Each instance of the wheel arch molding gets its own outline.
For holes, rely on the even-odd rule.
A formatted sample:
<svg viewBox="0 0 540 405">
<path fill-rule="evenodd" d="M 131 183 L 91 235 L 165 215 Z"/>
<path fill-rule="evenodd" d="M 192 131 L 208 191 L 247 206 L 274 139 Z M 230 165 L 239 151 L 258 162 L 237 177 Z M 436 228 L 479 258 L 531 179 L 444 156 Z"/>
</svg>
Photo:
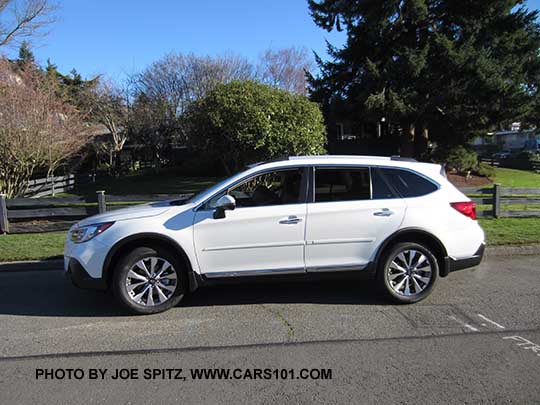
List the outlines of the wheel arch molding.
<svg viewBox="0 0 540 405">
<path fill-rule="evenodd" d="M 407 242 L 424 243 L 433 250 L 433 253 L 438 260 L 439 268 L 439 274 L 442 278 L 448 275 L 447 263 L 447 252 L 443 243 L 435 236 L 431 233 L 423 229 L 411 227 L 398 230 L 385 239 L 383 243 L 379 246 L 374 259 L 375 268 L 378 270 L 380 259 L 386 249 L 394 244 L 402 242 Z"/>
<path fill-rule="evenodd" d="M 156 233 L 146 232 L 128 236 L 116 242 L 108 252 L 103 265 L 102 273 L 102 277 L 105 281 L 107 286 L 111 286 L 111 279 L 116 265 L 121 258 L 123 253 L 135 248 L 143 246 L 148 247 L 156 246 L 169 248 L 172 252 L 177 253 L 184 264 L 187 273 L 191 291 L 197 288 L 197 285 L 193 285 L 194 278 L 192 276 L 193 268 L 190 260 L 185 251 L 180 244 L 168 236 Z"/>
</svg>

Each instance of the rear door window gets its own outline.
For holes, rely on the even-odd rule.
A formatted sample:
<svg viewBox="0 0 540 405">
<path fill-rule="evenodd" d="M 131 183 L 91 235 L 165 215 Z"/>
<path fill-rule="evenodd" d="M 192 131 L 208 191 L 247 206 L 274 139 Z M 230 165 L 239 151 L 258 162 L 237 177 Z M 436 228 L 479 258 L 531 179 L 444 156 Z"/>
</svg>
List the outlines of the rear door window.
<svg viewBox="0 0 540 405">
<path fill-rule="evenodd" d="M 315 186 L 314 190 L 315 198 L 315 202 L 347 201 L 356 200 L 369 200 L 371 197 L 371 189 L 369 168 L 365 167 L 353 168 L 331 168 L 317 167 L 315 170 Z"/>
</svg>

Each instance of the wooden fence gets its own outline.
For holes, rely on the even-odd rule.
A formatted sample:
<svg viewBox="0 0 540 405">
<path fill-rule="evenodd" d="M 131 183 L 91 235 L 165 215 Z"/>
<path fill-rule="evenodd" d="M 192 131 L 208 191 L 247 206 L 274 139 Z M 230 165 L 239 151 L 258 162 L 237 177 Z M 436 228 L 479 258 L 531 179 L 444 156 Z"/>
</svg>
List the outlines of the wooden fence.
<svg viewBox="0 0 540 405">
<path fill-rule="evenodd" d="M 496 158 L 480 158 L 480 162 L 489 164 L 490 165 L 494 167 L 499 167 L 500 163 L 500 160 Z"/>
<path fill-rule="evenodd" d="M 192 194 L 176 195 L 159 194 L 155 195 L 126 195 L 122 196 L 106 195 L 104 191 L 98 191 L 95 198 L 89 201 L 81 197 L 53 198 L 19 198 L 8 200 L 0 194 L 0 233 L 15 233 L 44 232 L 66 230 L 76 221 L 92 215 L 144 203 L 170 199 L 188 199 Z M 496 218 L 507 217 L 540 217 L 540 189 L 518 188 L 505 188 L 498 185 L 488 187 L 472 188 L 464 188 L 460 190 L 468 195 L 477 205 L 477 214 L 478 218 L 492 217 Z"/>
<path fill-rule="evenodd" d="M 31 180 L 28 183 L 28 187 L 24 194 L 24 197 L 34 197 L 34 198 L 54 195 L 58 193 L 66 192 L 73 189 L 75 185 L 75 175 L 68 175 L 66 176 L 57 176 Z"/>
<path fill-rule="evenodd" d="M 149 195 L 126 195 L 120 196 L 106 195 L 104 191 L 98 191 L 92 202 L 81 197 L 39 198 L 19 198 L 7 200 L 4 195 L 0 195 L 0 233 L 19 233 L 46 232 L 66 230 L 74 223 L 81 219 L 93 215 L 145 203 L 166 200 L 180 200 L 189 198 L 192 194 L 174 195 L 161 194 Z"/>
<path fill-rule="evenodd" d="M 494 167 L 500 167 L 513 168 L 523 170 L 532 170 L 540 173 L 540 160 L 515 159 L 515 158 L 500 159 L 496 158 L 482 158 L 479 160 L 483 163 L 486 163 Z"/>
<path fill-rule="evenodd" d="M 96 176 L 102 177 L 101 175 L 92 174 L 74 175 L 73 174 L 62 176 L 57 176 L 35 179 L 28 181 L 28 185 L 23 197 L 28 198 L 36 198 L 53 196 L 57 193 L 64 193 L 73 190 L 75 186 L 85 184 L 96 181 Z"/>
<path fill-rule="evenodd" d="M 468 188 L 459 189 L 469 196 L 477 205 L 477 217 L 492 217 L 496 218 L 505 217 L 540 217 L 540 189 L 526 188 L 506 188 L 496 184 L 490 187 Z"/>
</svg>

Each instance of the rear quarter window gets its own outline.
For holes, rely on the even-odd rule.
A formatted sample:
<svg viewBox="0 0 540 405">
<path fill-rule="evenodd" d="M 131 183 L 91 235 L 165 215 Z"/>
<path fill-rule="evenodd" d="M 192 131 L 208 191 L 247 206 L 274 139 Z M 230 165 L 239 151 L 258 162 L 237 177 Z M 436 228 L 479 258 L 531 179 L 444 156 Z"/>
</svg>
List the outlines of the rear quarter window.
<svg viewBox="0 0 540 405">
<path fill-rule="evenodd" d="M 381 168 L 380 170 L 384 177 L 397 192 L 403 197 L 417 197 L 429 194 L 437 190 L 438 186 L 431 181 L 419 175 L 409 171 L 400 169 Z"/>
</svg>

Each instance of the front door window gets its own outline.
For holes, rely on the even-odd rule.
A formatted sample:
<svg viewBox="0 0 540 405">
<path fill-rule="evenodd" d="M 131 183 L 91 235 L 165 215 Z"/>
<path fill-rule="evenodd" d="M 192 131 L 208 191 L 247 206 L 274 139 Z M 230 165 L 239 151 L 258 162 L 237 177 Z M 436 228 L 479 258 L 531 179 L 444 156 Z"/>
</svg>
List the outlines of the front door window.
<svg viewBox="0 0 540 405">
<path fill-rule="evenodd" d="M 301 169 L 291 169 L 264 173 L 249 179 L 249 180 L 234 187 L 229 190 L 229 194 L 235 198 L 237 207 L 255 207 L 290 204 L 295 204 L 300 202 L 300 189 L 302 177 L 302 173 Z"/>
</svg>

